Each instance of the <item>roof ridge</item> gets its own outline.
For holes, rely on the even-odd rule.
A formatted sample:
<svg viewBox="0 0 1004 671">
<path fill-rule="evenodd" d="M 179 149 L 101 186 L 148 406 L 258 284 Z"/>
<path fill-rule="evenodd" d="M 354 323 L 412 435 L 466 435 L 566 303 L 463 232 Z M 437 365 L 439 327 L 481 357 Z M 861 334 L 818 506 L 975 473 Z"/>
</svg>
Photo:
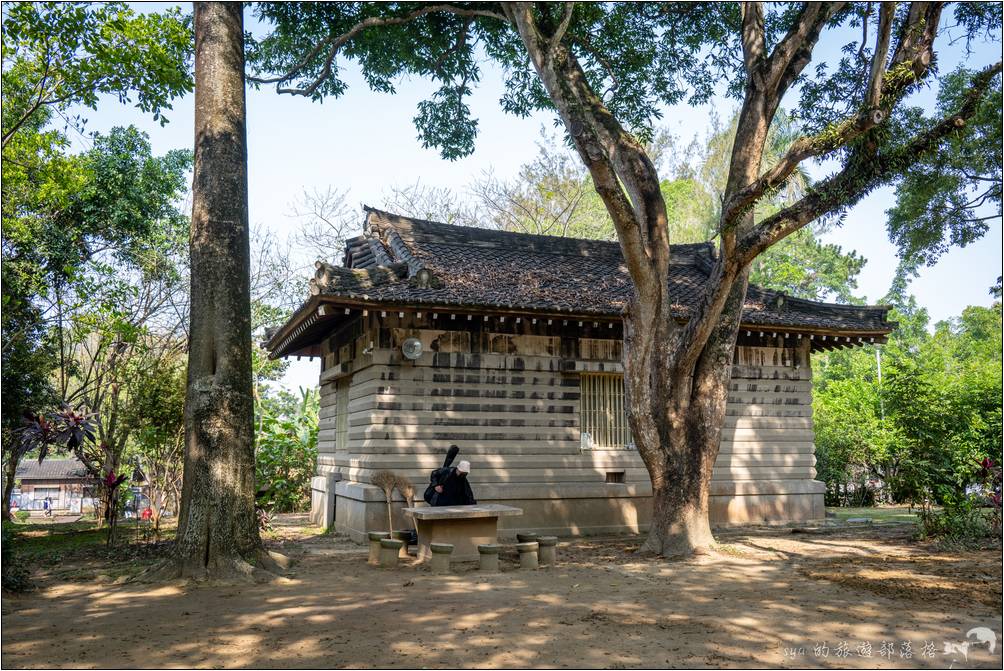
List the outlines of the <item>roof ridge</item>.
<svg viewBox="0 0 1004 671">
<path fill-rule="evenodd" d="M 488 236 L 495 236 L 512 239 L 523 239 L 529 241 L 552 241 L 556 247 L 582 246 L 583 244 L 607 247 L 622 255 L 619 241 L 531 233 L 446 223 L 393 213 L 366 205 L 362 207 L 367 214 L 366 223 L 368 227 L 374 225 L 369 215 L 377 215 L 405 242 L 418 242 L 413 235 L 405 235 L 395 224 L 395 220 L 423 226 L 441 227 Z M 671 243 L 671 249 L 675 248 L 695 252 L 706 250 L 713 256 L 714 252 L 714 244 L 711 240 L 693 243 Z M 444 238 L 431 244 L 435 244 L 468 247 L 471 242 L 460 239 Z M 535 252 L 568 255 L 569 253 L 560 249 L 536 249 Z"/>
</svg>

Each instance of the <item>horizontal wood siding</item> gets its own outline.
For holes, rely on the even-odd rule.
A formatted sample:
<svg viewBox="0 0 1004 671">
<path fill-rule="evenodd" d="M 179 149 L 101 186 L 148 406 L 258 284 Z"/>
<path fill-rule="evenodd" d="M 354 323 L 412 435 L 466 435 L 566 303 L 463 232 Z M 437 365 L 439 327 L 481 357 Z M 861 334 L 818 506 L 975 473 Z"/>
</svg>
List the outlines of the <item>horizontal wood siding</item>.
<svg viewBox="0 0 1004 671">
<path fill-rule="evenodd" d="M 430 470 L 439 466 L 450 444 L 456 444 L 473 466 L 472 484 L 485 483 L 605 483 L 610 473 L 627 484 L 648 482 L 647 470 L 634 450 L 581 450 L 581 372 L 620 373 L 622 350 L 619 331 L 594 326 L 588 337 L 570 338 L 574 323 L 516 323 L 495 318 L 489 323 L 441 314 L 436 319 L 371 315 L 369 322 L 329 341 L 329 363 L 341 366 L 322 374 L 318 468 L 320 473 L 339 472 L 345 480 L 368 483 L 375 471 L 389 468 L 423 486 Z M 811 410 L 811 379 L 806 342 L 786 347 L 737 347 L 721 448 L 712 479 L 721 482 L 810 479 L 815 475 Z M 421 339 L 423 354 L 410 362 L 401 355 L 400 345 L 409 336 Z M 341 414 L 338 410 L 338 383 L 350 379 Z M 344 441 L 336 440 L 341 428 Z"/>
<path fill-rule="evenodd" d="M 815 477 L 814 436 L 812 422 L 812 387 L 808 340 L 803 340 L 786 347 L 764 347 L 740 346 L 736 348 L 721 448 L 715 467 L 716 472 L 737 471 L 747 464 L 756 462 L 761 464 L 755 473 L 760 480 L 811 480 Z"/>
</svg>

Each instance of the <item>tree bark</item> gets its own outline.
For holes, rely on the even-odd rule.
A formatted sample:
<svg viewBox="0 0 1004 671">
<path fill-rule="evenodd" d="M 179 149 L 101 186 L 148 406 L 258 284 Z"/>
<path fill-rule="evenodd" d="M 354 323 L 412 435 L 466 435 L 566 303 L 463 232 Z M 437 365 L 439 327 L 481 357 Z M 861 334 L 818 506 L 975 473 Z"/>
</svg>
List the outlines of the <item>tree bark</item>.
<svg viewBox="0 0 1004 671">
<path fill-rule="evenodd" d="M 514 3 L 505 6 L 525 45 L 541 80 L 559 112 L 614 223 L 634 286 L 634 296 L 624 315 L 625 334 L 623 363 L 628 418 L 635 444 L 649 472 L 653 489 L 653 516 L 644 550 L 666 556 L 685 555 L 706 550 L 713 542 L 709 519 L 710 482 L 724 419 L 733 350 L 749 272 L 730 263 L 728 257 L 719 257 L 708 281 L 704 301 L 686 325 L 678 323 L 672 313 L 668 279 L 670 254 L 667 214 L 655 168 L 636 139 L 624 131 L 587 84 L 581 67 L 570 50 L 539 30 L 528 4 Z M 741 162 L 748 156 L 759 164 L 757 152 L 763 145 L 762 138 L 746 148 Z M 723 246 L 735 239 L 732 232 L 723 235 Z"/>
<path fill-rule="evenodd" d="M 247 193 L 246 126 L 242 6 L 238 3 L 196 2 L 194 9 L 195 53 L 195 159 L 190 244 L 191 266 L 191 324 L 185 411 L 185 453 L 183 483 L 175 555 L 182 577 L 220 579 L 252 577 L 260 566 L 271 568 L 259 536 L 255 514 L 254 453 L 249 272 L 250 262 Z"/>
<path fill-rule="evenodd" d="M 8 460 L 4 467 L 5 471 L 4 474 L 2 512 L 2 520 L 11 520 L 10 502 L 16 478 L 16 470 L 18 465 L 19 459 L 14 456 L 16 452 L 16 448 L 12 446 L 10 450 Z"/>
<path fill-rule="evenodd" d="M 657 412 L 660 407 L 667 409 L 663 416 L 655 415 L 656 422 L 665 427 L 658 443 L 639 451 L 643 455 L 652 480 L 653 492 L 653 512 L 648 534 L 642 550 L 664 556 L 679 556 L 706 551 L 714 542 L 710 524 L 710 487 L 714 465 L 718 455 L 725 416 L 735 343 L 748 282 L 748 268 L 743 270 L 733 279 L 718 321 L 703 345 L 695 363 L 668 368 L 666 380 L 656 387 L 650 382 L 652 393 L 665 396 L 648 412 Z M 636 365 L 625 356 L 625 378 L 636 377 Z M 674 355 L 690 346 L 683 333 L 676 341 Z M 625 386 L 637 386 L 637 381 Z"/>
</svg>

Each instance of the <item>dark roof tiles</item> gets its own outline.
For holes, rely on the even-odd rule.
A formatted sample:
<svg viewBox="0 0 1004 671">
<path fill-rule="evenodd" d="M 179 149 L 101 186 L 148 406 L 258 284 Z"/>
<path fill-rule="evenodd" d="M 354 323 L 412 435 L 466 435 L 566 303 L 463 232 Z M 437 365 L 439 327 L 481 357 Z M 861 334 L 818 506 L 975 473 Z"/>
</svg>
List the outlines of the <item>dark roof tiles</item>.
<svg viewBox="0 0 1004 671">
<path fill-rule="evenodd" d="M 366 234 L 347 241 L 342 268 L 321 263 L 311 285 L 311 295 L 336 303 L 341 300 L 364 306 L 408 306 L 479 311 L 501 310 L 538 313 L 617 317 L 623 313 L 632 297 L 632 283 L 617 242 L 551 237 L 452 225 L 414 219 L 366 208 Z M 840 305 L 792 298 L 785 294 L 749 286 L 741 321 L 744 328 L 783 329 L 857 336 L 884 336 L 896 325 L 887 321 L 888 307 Z M 668 280 L 674 315 L 685 320 L 702 299 L 704 287 L 716 261 L 717 251 L 711 243 L 673 245 Z M 273 356 L 284 356 L 294 338 L 315 338 L 308 330 L 317 318 L 309 301 L 281 328 L 269 335 Z"/>
<path fill-rule="evenodd" d="M 62 459 L 46 459 L 40 464 L 36 459 L 31 458 L 23 460 L 16 470 L 16 478 L 24 482 L 59 480 L 70 480 L 91 479 L 83 463 L 76 458 Z"/>
<path fill-rule="evenodd" d="M 617 242 L 543 236 L 452 225 L 414 219 L 367 208 L 367 235 L 348 241 L 345 263 L 353 268 L 338 268 L 336 280 L 314 293 L 379 303 L 519 310 L 611 316 L 622 314 L 631 297 L 632 284 Z M 839 305 L 796 299 L 753 286 L 749 288 L 742 323 L 752 325 L 797 327 L 845 331 L 887 333 L 892 325 L 885 320 L 888 308 Z M 699 300 L 715 260 L 716 250 L 711 243 L 674 245 L 669 280 L 674 314 L 684 320 Z M 422 268 L 432 273 L 432 284 L 423 286 L 416 275 Z"/>
</svg>

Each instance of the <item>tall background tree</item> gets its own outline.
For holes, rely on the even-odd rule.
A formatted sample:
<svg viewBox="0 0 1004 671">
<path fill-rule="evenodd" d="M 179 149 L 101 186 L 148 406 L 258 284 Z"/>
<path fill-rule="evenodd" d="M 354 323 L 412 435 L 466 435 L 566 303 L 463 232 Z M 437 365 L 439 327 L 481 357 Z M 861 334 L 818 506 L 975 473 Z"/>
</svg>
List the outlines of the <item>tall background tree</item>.
<svg viewBox="0 0 1004 671">
<path fill-rule="evenodd" d="M 175 547 L 176 567 L 183 577 L 219 579 L 250 578 L 262 566 L 276 566 L 259 538 L 255 505 L 254 414 L 251 327 L 250 252 L 247 197 L 246 104 L 245 100 L 243 6 L 236 3 L 207 2 L 195 4 L 195 168 L 190 242 L 191 272 L 189 353 L 185 407 L 185 459 L 178 532 Z"/>
<path fill-rule="evenodd" d="M 115 129 L 103 136 L 88 136 L 81 110 L 96 107 L 102 94 L 111 94 L 163 120 L 173 98 L 191 90 L 190 66 L 191 38 L 190 25 L 178 10 L 138 14 L 124 3 L 5 3 L 2 36 L 2 197 L 3 234 L 2 259 L 2 423 L 4 471 L 4 513 L 6 517 L 15 469 L 23 451 L 14 436 L 26 413 L 45 414 L 64 401 L 59 371 L 71 368 L 65 327 L 78 312 L 80 291 L 98 264 L 112 264 L 138 272 L 149 271 L 150 250 L 157 247 L 162 229 L 178 219 L 173 203 L 183 194 L 188 159 L 185 151 L 154 158 L 147 139 L 135 129 Z M 78 136 L 89 148 L 81 154 L 70 153 L 70 135 Z"/>
<path fill-rule="evenodd" d="M 392 92 L 395 77 L 408 73 L 434 79 L 441 87 L 417 109 L 419 139 L 451 159 L 471 153 L 477 126 L 465 101 L 480 74 L 478 53 L 497 60 L 507 75 L 503 108 L 518 115 L 543 108 L 556 111 L 613 223 L 636 293 L 625 313 L 625 384 L 632 435 L 652 479 L 654 513 L 645 549 L 664 555 L 687 554 L 713 543 L 708 517 L 709 484 L 721 437 L 734 346 L 752 265 L 765 251 L 820 218 L 837 216 L 878 186 L 903 181 L 912 166 L 931 159 L 953 142 L 980 144 L 980 125 L 1000 118 L 1000 62 L 967 71 L 960 62 L 933 116 L 910 104 L 911 95 L 934 80 L 935 67 L 946 69 L 936 50 L 950 14 L 967 39 L 999 39 L 1001 11 L 998 5 L 918 3 L 825 3 L 785 4 L 514 3 L 259 5 L 258 14 L 275 25 L 272 34 L 250 46 L 256 83 L 317 100 L 345 93 L 337 57 L 359 61 L 371 88 Z M 741 100 L 715 231 L 719 254 L 698 306 L 683 324 L 672 318 L 667 278 L 671 255 L 669 217 L 659 174 L 646 146 L 664 104 L 706 102 L 718 88 Z M 756 213 L 774 191 L 785 187 L 805 161 L 826 159 L 837 167 L 798 198 L 761 218 Z M 774 163 L 768 160 L 769 133 L 785 100 L 798 124 L 798 137 Z M 823 64 L 808 68 L 823 32 L 846 41 L 843 60 L 831 71 Z M 978 190 L 982 178 L 1001 180 L 995 166 L 993 175 L 953 172 L 954 180 L 941 180 L 939 193 Z M 971 199 L 951 201 L 969 214 L 982 203 Z M 868 25 L 867 37 L 846 30 Z"/>
</svg>

